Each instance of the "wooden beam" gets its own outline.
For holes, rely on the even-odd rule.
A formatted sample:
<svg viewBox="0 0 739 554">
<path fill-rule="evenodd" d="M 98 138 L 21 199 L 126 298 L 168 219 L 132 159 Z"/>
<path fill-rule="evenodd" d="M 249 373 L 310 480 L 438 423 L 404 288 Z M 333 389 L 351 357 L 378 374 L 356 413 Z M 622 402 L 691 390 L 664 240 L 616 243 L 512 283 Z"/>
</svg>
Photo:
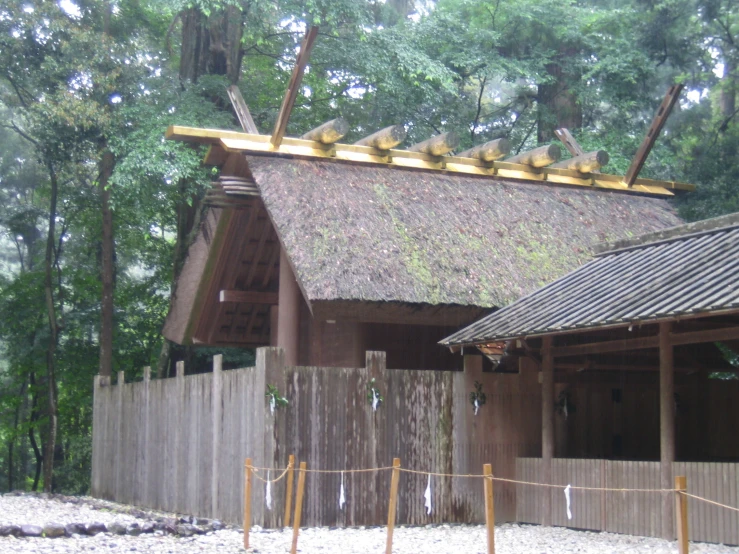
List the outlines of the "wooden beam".
<svg viewBox="0 0 739 554">
<path fill-rule="evenodd" d="M 659 326 L 659 344 L 660 366 L 659 382 L 660 414 L 660 480 L 662 489 L 672 489 L 672 471 L 675 458 L 675 426 L 674 351 L 671 341 L 672 322 L 662 322 Z M 662 538 L 673 541 L 673 493 L 662 493 Z"/>
<path fill-rule="evenodd" d="M 241 126 L 245 133 L 259 134 L 258 128 L 257 128 L 248 108 L 237 85 L 230 85 L 227 89 L 228 95 Z"/>
<path fill-rule="evenodd" d="M 553 349 L 554 357 L 564 357 L 580 355 L 598 354 L 621 351 L 655 348 L 659 347 L 659 336 L 650 336 L 630 339 L 624 339 L 558 347 Z M 670 333 L 669 341 L 672 346 L 678 346 L 682 345 L 735 340 L 739 340 L 739 326 L 679 333 Z"/>
<path fill-rule="evenodd" d="M 561 156 L 561 149 L 558 145 L 550 144 L 525 152 L 519 154 L 505 160 L 508 163 L 513 163 L 526 165 L 534 167 L 543 167 L 558 161 Z"/>
<path fill-rule="evenodd" d="M 318 26 L 312 26 L 306 34 L 302 42 L 283 102 L 280 109 L 270 141 L 273 147 L 279 147 L 285 134 L 289 118 L 297 96 L 305 69 L 307 66 L 311 51 L 318 32 Z"/>
<path fill-rule="evenodd" d="M 582 154 L 572 158 L 554 164 L 550 167 L 557 168 L 563 168 L 577 171 L 583 173 L 590 173 L 599 170 L 609 162 L 609 156 L 606 151 L 600 150 Z"/>
<path fill-rule="evenodd" d="M 227 302 L 255 304 L 276 305 L 278 302 L 278 293 L 274 292 L 246 291 L 234 290 L 220 290 L 219 299 L 220 303 Z"/>
<path fill-rule="evenodd" d="M 677 101 L 684 86 L 683 84 L 677 84 L 670 87 L 665 96 L 654 118 L 646 135 L 625 175 L 623 180 L 627 187 L 632 187 L 636 180 L 648 156 L 672 109 Z"/>
<path fill-rule="evenodd" d="M 454 150 L 459 145 L 459 137 L 453 131 L 434 136 L 422 142 L 416 144 L 410 147 L 409 151 L 414 152 L 418 152 L 434 156 L 442 156 Z"/>
<path fill-rule="evenodd" d="M 558 139 L 563 143 L 565 147 L 572 156 L 575 157 L 579 156 L 585 153 L 574 137 L 573 137 L 568 129 L 564 128 L 560 128 L 555 130 L 554 132 Z"/>
<path fill-rule="evenodd" d="M 502 158 L 509 154 L 511 149 L 510 141 L 505 138 L 499 138 L 474 147 L 458 154 L 457 157 L 465 158 L 464 157 L 477 159 L 488 162 L 494 161 Z"/>
<path fill-rule="evenodd" d="M 555 357 L 562 357 L 593 354 L 631 350 L 654 348 L 658 346 L 658 336 L 650 336 L 637 338 L 598 342 L 567 346 L 557 347 L 552 350 Z"/>
<path fill-rule="evenodd" d="M 388 150 L 393 148 L 403 142 L 408 134 L 403 125 L 394 125 L 380 130 L 354 143 L 355 145 L 372 147 L 381 150 Z"/>
<path fill-rule="evenodd" d="M 349 123 L 344 119 L 340 117 L 329 121 L 305 133 L 301 138 L 305 140 L 309 140 L 319 142 L 323 144 L 332 144 L 338 142 L 349 130 Z"/>
<path fill-rule="evenodd" d="M 622 176 L 603 174 L 592 174 L 586 178 L 579 172 L 567 169 L 547 167 L 538 168 L 508 161 L 485 162 L 481 160 L 456 156 L 446 156 L 441 164 L 438 157 L 406 150 L 382 150 L 369 146 L 341 144 L 328 145 L 286 136 L 278 149 L 270 144 L 270 136 L 249 134 L 235 131 L 174 126 L 170 126 L 165 134 L 167 139 L 204 144 L 219 144 L 226 152 L 237 153 L 241 159 L 244 153 L 282 155 L 303 159 L 329 159 L 340 163 L 376 165 L 398 169 L 420 169 L 430 171 L 441 171 L 485 178 L 498 176 L 507 179 L 531 181 L 545 181 L 552 184 L 572 185 L 623 192 L 636 192 L 656 196 L 673 196 L 672 191 L 694 191 L 696 186 L 685 183 L 639 178 L 631 189 L 624 184 Z"/>
<path fill-rule="evenodd" d="M 710 342 L 718 342 L 735 340 L 739 340 L 739 326 L 716 329 L 712 329 L 682 333 L 672 333 L 670 336 L 670 343 L 674 346 Z"/>
</svg>

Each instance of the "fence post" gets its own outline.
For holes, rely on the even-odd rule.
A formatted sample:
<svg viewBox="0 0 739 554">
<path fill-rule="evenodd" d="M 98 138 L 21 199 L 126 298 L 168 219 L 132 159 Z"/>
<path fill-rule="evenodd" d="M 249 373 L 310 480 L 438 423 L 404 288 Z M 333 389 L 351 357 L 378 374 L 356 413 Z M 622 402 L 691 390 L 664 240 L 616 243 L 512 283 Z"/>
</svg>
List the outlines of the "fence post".
<svg viewBox="0 0 739 554">
<path fill-rule="evenodd" d="M 244 497 L 244 520 L 243 524 L 244 542 L 244 548 L 249 549 L 249 536 L 251 521 L 251 507 L 252 485 L 252 459 L 248 457 L 245 461 L 245 474 Z"/>
<path fill-rule="evenodd" d="M 143 449 L 141 452 L 141 457 L 144 461 L 143 466 L 143 486 L 140 492 L 140 498 L 144 506 L 151 506 L 153 503 L 150 498 L 150 465 L 147 461 L 147 453 L 151 452 L 150 429 L 150 396 L 151 366 L 146 366 L 143 370 L 144 392 L 145 399 L 144 414 L 144 432 Z"/>
<path fill-rule="evenodd" d="M 124 466 L 121 459 L 123 452 L 123 447 L 122 443 L 123 439 L 123 392 L 125 381 L 125 375 L 124 371 L 119 371 L 116 384 L 117 402 L 116 431 L 116 441 L 115 450 L 116 454 L 115 461 L 115 500 L 119 502 L 123 502 L 121 491 L 121 474 L 124 470 Z"/>
<path fill-rule="evenodd" d="M 400 458 L 393 458 L 393 468 L 392 472 L 390 494 L 388 514 L 387 536 L 386 549 L 386 554 L 392 554 L 392 544 L 394 527 L 396 516 L 396 512 L 397 494 L 399 481 L 400 467 Z"/>
<path fill-rule="evenodd" d="M 284 518 L 284 527 L 289 527 L 290 526 L 292 502 L 294 475 L 294 463 L 295 457 L 291 454 L 288 459 L 288 467 L 286 491 L 285 513 Z"/>
<path fill-rule="evenodd" d="M 494 513 L 494 508 L 492 470 L 491 464 L 484 464 L 483 469 L 484 479 L 484 491 L 487 534 L 487 550 L 488 554 L 495 554 L 494 533 L 495 518 Z"/>
<path fill-rule="evenodd" d="M 293 526 L 293 534 L 291 550 L 291 554 L 297 554 L 297 546 L 299 530 L 302 512 L 302 505 L 304 492 L 305 480 L 306 462 L 301 462 L 299 471 L 298 482 L 297 495 L 295 507 L 295 512 Z"/>
<path fill-rule="evenodd" d="M 223 356 L 220 354 L 213 356 L 213 368 L 211 396 L 212 410 L 212 449 L 211 494 L 211 518 L 218 518 L 219 501 L 219 476 L 220 454 L 222 419 L 222 364 Z"/>
<path fill-rule="evenodd" d="M 679 554 L 688 554 L 689 550 L 687 501 L 687 497 L 684 493 L 687 489 L 686 476 L 675 476 L 675 488 L 677 492 L 675 493 L 676 505 L 676 521 L 678 545 L 678 550 Z"/>
</svg>

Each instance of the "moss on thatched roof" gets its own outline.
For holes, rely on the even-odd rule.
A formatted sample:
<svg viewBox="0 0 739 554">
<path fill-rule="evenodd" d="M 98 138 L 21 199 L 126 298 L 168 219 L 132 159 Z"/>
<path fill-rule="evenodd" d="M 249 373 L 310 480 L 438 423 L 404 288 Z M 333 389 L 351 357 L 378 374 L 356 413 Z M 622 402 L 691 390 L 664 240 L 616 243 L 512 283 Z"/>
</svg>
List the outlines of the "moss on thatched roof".
<svg viewBox="0 0 739 554">
<path fill-rule="evenodd" d="M 597 243 L 631 237 L 681 223 L 666 201 L 661 199 L 541 184 L 513 183 L 500 180 L 271 157 L 247 156 L 249 166 L 305 293 L 310 301 L 329 300 L 399 301 L 412 303 L 457 304 L 491 307 L 505 305 L 578 267 L 590 257 L 592 247 Z"/>
</svg>

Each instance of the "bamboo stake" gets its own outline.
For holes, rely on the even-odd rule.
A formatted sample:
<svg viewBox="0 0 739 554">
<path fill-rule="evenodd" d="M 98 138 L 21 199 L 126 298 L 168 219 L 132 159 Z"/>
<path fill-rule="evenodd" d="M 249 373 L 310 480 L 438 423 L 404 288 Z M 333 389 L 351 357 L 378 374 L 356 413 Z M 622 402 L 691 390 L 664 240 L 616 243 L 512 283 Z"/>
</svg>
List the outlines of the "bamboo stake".
<svg viewBox="0 0 739 554">
<path fill-rule="evenodd" d="M 247 458 L 245 462 L 245 478 L 244 501 L 244 521 L 243 525 L 244 539 L 244 548 L 249 549 L 249 536 L 251 520 L 251 507 L 252 485 L 252 458 Z"/>
<path fill-rule="evenodd" d="M 297 496 L 296 501 L 293 528 L 293 536 L 292 541 L 291 554 L 297 554 L 297 546 L 300 523 L 302 512 L 302 505 L 304 492 L 306 468 L 306 462 L 301 462 L 299 470 L 298 481 Z"/>
<path fill-rule="evenodd" d="M 678 550 L 679 554 L 688 554 L 689 550 L 688 521 L 687 502 L 687 497 L 684 493 L 687 489 L 686 476 L 676 476 L 675 479 L 676 499 L 676 519 L 678 546 Z"/>
<path fill-rule="evenodd" d="M 487 550 L 488 554 L 495 554 L 494 533 L 495 518 L 494 513 L 493 488 L 492 471 L 491 464 L 484 464 L 483 468 L 484 480 L 485 509 L 486 515 L 487 539 Z"/>
<path fill-rule="evenodd" d="M 294 463 L 295 457 L 291 454 L 288 462 L 289 468 L 287 476 L 287 485 L 286 498 L 284 522 L 284 527 L 289 527 L 291 519 L 292 499 L 293 493 L 294 471 Z"/>
<path fill-rule="evenodd" d="M 392 543 L 394 527 L 396 516 L 396 512 L 397 496 L 400 471 L 400 458 L 393 458 L 393 468 L 392 472 L 390 494 L 388 514 L 386 554 L 392 554 Z"/>
</svg>

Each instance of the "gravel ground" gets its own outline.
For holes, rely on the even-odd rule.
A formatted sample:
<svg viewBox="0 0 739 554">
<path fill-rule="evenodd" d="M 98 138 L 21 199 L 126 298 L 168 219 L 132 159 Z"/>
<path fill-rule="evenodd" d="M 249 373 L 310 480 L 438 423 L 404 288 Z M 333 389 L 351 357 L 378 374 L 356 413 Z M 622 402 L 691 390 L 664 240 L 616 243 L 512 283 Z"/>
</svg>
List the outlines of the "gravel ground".
<svg viewBox="0 0 739 554">
<path fill-rule="evenodd" d="M 0 552 L 4 554 L 19 553 L 41 553 L 70 554 L 76 552 L 102 552 L 114 554 L 136 552 L 151 554 L 237 553 L 242 552 L 243 536 L 240 530 L 226 529 L 185 538 L 158 532 L 134 536 L 100 533 L 94 536 L 79 536 L 55 538 L 0 537 Z M 604 553 L 667 554 L 677 553 L 676 544 L 657 539 L 602 533 L 580 532 L 566 529 L 512 524 L 496 526 L 496 554 L 599 554 Z M 145 521 L 119 512 L 125 506 L 83 499 L 77 504 L 51 499 L 29 497 L 3 496 L 0 500 L 0 525 L 33 523 L 39 525 L 51 523 L 100 522 L 108 525 L 116 522 L 127 524 Z M 440 525 L 424 527 L 398 527 L 394 536 L 394 552 L 412 554 L 485 553 L 485 526 Z M 384 552 L 385 528 L 362 528 L 340 529 L 312 528 L 301 530 L 299 544 L 300 552 L 347 553 Z M 260 530 L 256 528 L 251 535 L 252 552 L 268 554 L 289 552 L 291 540 L 291 530 Z M 712 554 L 724 553 L 739 554 L 739 547 L 697 543 L 691 545 L 691 553 Z"/>
</svg>

